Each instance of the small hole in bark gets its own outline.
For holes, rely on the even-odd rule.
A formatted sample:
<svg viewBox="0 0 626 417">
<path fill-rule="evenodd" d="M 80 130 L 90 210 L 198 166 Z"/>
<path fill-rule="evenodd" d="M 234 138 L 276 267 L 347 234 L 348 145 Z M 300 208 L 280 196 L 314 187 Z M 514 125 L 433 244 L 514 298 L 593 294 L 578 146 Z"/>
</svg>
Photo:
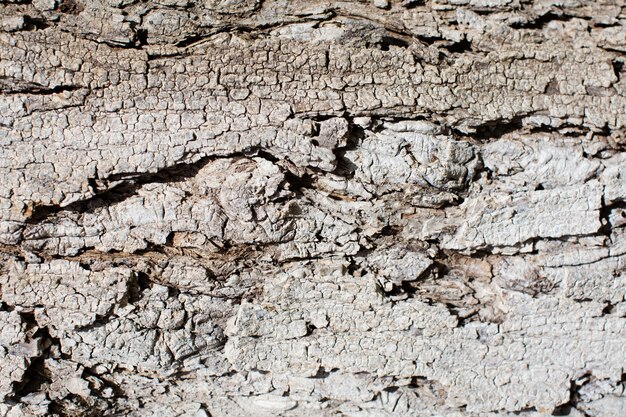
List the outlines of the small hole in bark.
<svg viewBox="0 0 626 417">
<path fill-rule="evenodd" d="M 86 270 L 91 271 L 91 265 L 88 264 L 83 262 L 79 262 L 79 266 L 83 269 Z"/>
<path fill-rule="evenodd" d="M 420 5 L 424 4 L 424 0 L 405 0 L 400 4 L 407 9 L 412 9 Z"/>
<path fill-rule="evenodd" d="M 307 334 L 306 332 L 305 336 L 308 336 L 312 334 L 314 330 L 318 329 L 317 328 L 314 324 L 310 323 L 307 323 L 306 327 L 307 329 Z"/>
<path fill-rule="evenodd" d="M 621 73 L 624 67 L 624 62 L 621 60 L 617 60 L 617 59 L 612 61 L 612 64 L 615 75 L 617 78 L 617 82 L 619 82 L 621 77 Z"/>
<path fill-rule="evenodd" d="M 612 303 L 608 302 L 606 302 L 606 306 L 604 307 L 602 311 L 602 315 L 608 315 L 614 312 L 615 308 L 615 307 Z"/>
<path fill-rule="evenodd" d="M 39 18 L 34 18 L 29 16 L 25 16 L 25 29 L 28 30 L 39 30 L 48 28 L 50 25 L 46 23 L 45 19 Z"/>
<path fill-rule="evenodd" d="M 380 235 L 385 236 L 394 236 L 401 232 L 401 228 L 395 226 L 387 225 L 382 228 L 380 232 Z"/>
<path fill-rule="evenodd" d="M 74 0 L 62 0 L 58 7 L 59 12 L 69 14 L 76 15 L 83 11 L 84 7 Z"/>
<path fill-rule="evenodd" d="M 415 376 L 411 378 L 411 381 L 408 386 L 410 388 L 418 388 L 422 386 L 427 382 L 427 378 L 420 376 Z"/>
<path fill-rule="evenodd" d="M 321 365 L 318 369 L 317 373 L 312 377 L 310 378 L 317 379 L 322 379 L 327 377 L 332 373 L 338 371 L 338 369 L 337 368 L 333 368 L 329 371 L 325 371 L 327 370 L 322 366 Z"/>
<path fill-rule="evenodd" d="M 545 90 L 545 94 L 550 95 L 555 95 L 560 94 L 559 82 L 555 79 L 554 78 L 550 80 L 546 86 Z"/>
<path fill-rule="evenodd" d="M 138 45 L 147 45 L 147 41 L 148 33 L 146 29 L 137 29 L 136 32 L 136 40 Z"/>
</svg>

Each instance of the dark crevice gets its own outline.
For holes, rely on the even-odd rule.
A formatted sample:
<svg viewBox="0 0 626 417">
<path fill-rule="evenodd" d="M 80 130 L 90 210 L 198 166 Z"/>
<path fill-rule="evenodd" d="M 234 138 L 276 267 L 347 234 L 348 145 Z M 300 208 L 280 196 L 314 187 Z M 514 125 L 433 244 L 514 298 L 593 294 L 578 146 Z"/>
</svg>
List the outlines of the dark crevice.
<svg viewBox="0 0 626 417">
<path fill-rule="evenodd" d="M 304 256 L 302 257 L 291 257 L 278 260 L 276 260 L 272 263 L 275 265 L 281 265 L 289 263 L 296 263 L 310 261 L 314 261 L 324 259 L 320 256 Z"/>
<path fill-rule="evenodd" d="M 380 230 L 379 235 L 382 236 L 395 236 L 402 232 L 403 227 L 399 226 L 386 225 Z M 376 237 L 376 235 L 373 236 Z"/>
<path fill-rule="evenodd" d="M 403 39 L 397 37 L 387 36 L 382 36 L 382 37 L 378 45 L 381 50 L 385 51 L 389 51 L 390 47 L 393 46 L 402 48 L 406 48 L 410 46 L 409 42 Z"/>
<path fill-rule="evenodd" d="M 605 302 L 605 306 L 602 310 L 602 316 L 608 315 L 612 314 L 615 310 L 615 305 L 608 301 Z"/>
<path fill-rule="evenodd" d="M 128 180 L 133 181 L 138 185 L 142 185 L 148 183 L 167 183 L 183 181 L 193 177 L 206 165 L 214 159 L 213 157 L 204 157 L 197 161 L 190 163 L 181 163 L 161 169 L 154 173 L 121 173 L 113 174 L 107 177 L 107 181 Z"/>
<path fill-rule="evenodd" d="M 44 385 L 50 383 L 50 378 L 46 371 L 45 361 L 50 355 L 51 346 L 60 346 L 60 342 L 58 338 L 51 337 L 47 327 L 38 327 L 37 331 L 33 334 L 32 339 L 37 341 L 42 348 L 42 353 L 30 363 L 25 373 L 22 381 L 15 389 L 11 399 L 17 402 L 23 397 L 36 392 L 41 392 Z M 20 313 L 23 320 L 27 322 L 30 326 L 37 326 L 34 315 L 30 314 Z"/>
<path fill-rule="evenodd" d="M 565 124 L 558 127 L 546 126 L 547 125 L 537 126 L 531 126 L 527 129 L 528 133 L 532 134 L 539 133 L 557 133 L 561 136 L 566 137 L 581 137 L 586 135 L 589 133 L 589 129 L 585 129 L 578 126 L 567 124 Z"/>
<path fill-rule="evenodd" d="M 603 195 L 601 199 L 600 218 L 601 225 L 600 233 L 610 237 L 614 228 L 619 226 L 611 224 L 611 218 L 613 213 L 615 213 L 622 218 L 626 218 L 626 201 L 619 201 L 606 205 Z"/>
<path fill-rule="evenodd" d="M 26 220 L 26 224 L 36 224 L 43 221 L 60 212 L 74 212 L 76 213 L 92 211 L 98 208 L 106 207 L 114 203 L 123 201 L 135 194 L 139 187 L 134 184 L 124 183 L 111 188 L 91 198 L 72 203 L 64 207 L 57 205 L 41 205 L 35 206 L 30 209 L 30 214 Z M 93 179 L 89 182 L 93 185 Z"/>
<path fill-rule="evenodd" d="M 516 116 L 509 120 L 503 119 L 484 124 L 475 128 L 475 132 L 470 135 L 474 138 L 483 141 L 500 138 L 506 134 L 519 130 L 523 128 L 523 120 L 525 116 Z M 462 134 L 462 132 L 458 132 L 456 133 Z"/>
<path fill-rule="evenodd" d="M 270 162 L 275 163 L 279 161 L 279 159 L 270 153 L 259 147 L 255 147 L 253 148 L 252 148 L 248 151 L 244 151 L 245 155 L 247 156 L 254 157 L 258 157 L 266 160 Z"/>
<path fill-rule="evenodd" d="M 39 392 L 42 390 L 42 386 L 49 381 L 49 380 L 45 373 L 45 355 L 35 358 L 31 363 L 24 375 L 24 379 L 17 389 L 14 390 L 13 399 L 17 402 L 21 398 L 29 394 Z"/>
<path fill-rule="evenodd" d="M 29 330 L 36 328 L 38 328 L 38 325 L 33 312 L 29 311 L 19 311 L 19 315 L 21 319 L 26 325 L 26 329 Z"/>
<path fill-rule="evenodd" d="M 516 415 L 521 415 L 525 413 L 536 413 L 537 411 L 536 407 L 534 406 L 530 406 L 532 407 L 527 407 L 520 409 L 522 410 L 514 411 L 513 414 Z"/>
<path fill-rule="evenodd" d="M 436 36 L 416 35 L 417 39 L 418 39 L 427 45 L 430 46 L 434 45 L 436 42 L 445 41 L 444 37 Z"/>
<path fill-rule="evenodd" d="M 205 34 L 193 35 L 181 40 L 174 45 L 177 47 L 184 48 L 192 45 L 199 42 L 211 37 L 211 36 L 215 35 L 215 32 L 211 32 L 213 33 Z"/>
<path fill-rule="evenodd" d="M 494 255 L 494 250 L 503 248 L 512 249 L 521 249 L 530 246 L 534 247 L 539 241 L 550 242 L 567 242 L 572 240 L 570 239 L 578 239 L 588 237 L 598 237 L 603 233 L 600 229 L 597 233 L 593 233 L 569 235 L 562 235 L 558 237 L 543 237 L 539 236 L 530 238 L 524 241 L 511 245 L 496 246 L 490 245 L 486 245 L 482 247 L 471 250 L 470 257 L 482 257 Z M 530 252 L 525 252 L 526 255 L 538 254 L 535 249 Z M 505 255 L 498 253 L 501 256 L 513 256 L 511 255 Z"/>
<path fill-rule="evenodd" d="M 292 22 L 278 21 L 273 21 L 264 23 L 260 23 L 255 26 L 249 26 L 234 24 L 227 24 L 217 27 L 212 32 L 191 35 L 180 40 L 174 44 L 177 47 L 182 48 L 186 48 L 194 45 L 212 37 L 217 34 L 224 33 L 235 33 L 248 34 L 248 36 L 253 36 L 262 34 L 265 30 L 288 25 Z M 299 19 L 302 21 L 317 21 L 317 19 Z M 335 15 L 329 14 L 326 19 L 331 19 Z"/>
<path fill-rule="evenodd" d="M 558 14 L 552 11 L 549 12 L 530 21 L 526 22 L 515 22 L 510 25 L 513 29 L 542 29 L 549 23 L 553 21 L 562 21 L 566 22 L 572 19 L 572 17 L 564 14 Z"/>
<path fill-rule="evenodd" d="M 90 265 L 88 263 L 82 262 L 79 261 L 78 263 L 81 268 L 85 270 L 90 271 L 92 270 Z"/>
<path fill-rule="evenodd" d="M 349 260 L 349 264 L 347 268 L 347 274 L 354 277 L 366 275 L 367 271 L 366 270 L 361 268 L 360 264 L 355 261 L 354 258 L 350 257 Z"/>
<path fill-rule="evenodd" d="M 615 59 L 612 61 L 612 65 L 614 73 L 617 78 L 618 83 L 621 79 L 621 74 L 624 69 L 624 60 L 620 59 Z"/>
<path fill-rule="evenodd" d="M 428 380 L 427 378 L 422 376 L 414 376 L 410 378 L 412 379 L 408 385 L 409 388 L 414 389 L 418 388 L 422 386 L 429 381 Z"/>
<path fill-rule="evenodd" d="M 328 371 L 322 366 L 320 366 L 317 371 L 317 373 L 313 376 L 308 378 L 315 379 L 323 379 L 328 377 L 331 373 L 335 373 L 340 369 L 336 368 L 333 368 Z"/>
<path fill-rule="evenodd" d="M 501 119 L 485 123 L 474 127 L 474 131 L 470 133 L 464 132 L 454 128 L 449 130 L 460 138 L 469 137 L 478 141 L 483 142 L 499 139 L 510 133 L 518 131 L 531 134 L 538 133 L 557 133 L 560 135 L 568 137 L 579 137 L 587 135 L 591 130 L 585 127 L 564 123 L 558 126 L 542 125 L 535 125 L 528 123 L 526 119 L 531 115 L 528 114 L 522 114 L 509 119 Z M 601 133 L 607 130 L 602 128 Z"/>
<path fill-rule="evenodd" d="M 306 326 L 307 330 L 306 335 L 305 333 L 304 337 L 312 335 L 313 333 L 317 328 L 315 325 L 309 322 L 307 322 Z"/>
<path fill-rule="evenodd" d="M 448 45 L 442 47 L 452 53 L 461 53 L 472 52 L 473 50 L 472 43 L 466 37 L 461 40 L 462 41 L 456 42 L 455 42 L 449 45 Z"/>
<path fill-rule="evenodd" d="M 336 168 L 332 173 L 339 176 L 347 178 L 352 178 L 358 167 L 349 159 L 345 156 L 348 151 L 357 149 L 359 145 L 365 136 L 365 130 L 361 127 L 350 121 L 347 136 L 346 145 L 342 147 L 338 147 L 333 149 L 337 162 Z"/>
<path fill-rule="evenodd" d="M 25 25 L 24 30 L 30 31 L 37 30 L 42 30 L 48 28 L 50 25 L 44 20 L 45 19 L 28 16 L 24 16 L 25 21 Z"/>
<path fill-rule="evenodd" d="M 89 183 L 95 194 L 93 197 L 71 203 L 65 206 L 55 205 L 42 205 L 31 207 L 26 224 L 36 224 L 60 212 L 74 212 L 78 213 L 91 212 L 99 208 L 107 207 L 114 203 L 119 203 L 137 194 L 141 187 L 149 183 L 168 183 L 179 182 L 194 177 L 205 166 L 212 161 L 222 158 L 236 158 L 245 157 L 245 153 L 236 153 L 224 156 L 206 156 L 195 162 L 187 163 L 181 163 L 167 167 L 153 173 L 121 173 L 113 174 L 101 181 L 105 184 L 110 182 L 125 181 L 120 184 L 102 191 L 98 190 L 102 187 L 96 179 L 90 179 Z"/>
<path fill-rule="evenodd" d="M 157 60 L 161 59 L 174 58 L 181 58 L 186 57 L 192 54 L 192 52 L 188 51 L 175 51 L 177 52 L 163 53 L 164 54 L 158 53 L 148 53 L 147 60 L 148 62 Z M 154 68 L 155 66 L 154 65 L 150 68 Z"/>
<path fill-rule="evenodd" d="M 338 116 L 334 114 L 313 114 L 307 117 L 309 119 L 317 123 L 334 119 L 336 119 Z"/>
<path fill-rule="evenodd" d="M 72 85 L 61 85 L 53 87 L 47 87 L 34 82 L 27 82 L 9 77 L 0 77 L 0 93 L 5 94 L 19 94 L 42 95 L 58 94 L 60 93 L 74 91 L 81 89 L 83 87 Z"/>
<path fill-rule="evenodd" d="M 569 391 L 570 395 L 568 402 L 560 405 L 555 408 L 552 413 L 552 416 L 567 416 L 572 415 L 573 411 L 575 410 L 579 412 L 583 415 L 587 417 L 588 414 L 577 408 L 577 404 L 581 401 L 579 392 L 582 387 L 588 383 L 592 381 L 593 377 L 590 372 L 587 372 L 578 378 L 570 380 L 570 387 Z"/>
<path fill-rule="evenodd" d="M 134 279 L 129 281 L 128 302 L 133 303 L 141 299 L 143 292 L 152 287 L 152 283 L 147 273 L 142 271 L 135 271 L 134 275 Z"/>
<path fill-rule="evenodd" d="M 290 171 L 284 171 L 286 185 L 287 185 L 289 190 L 293 192 L 297 196 L 303 196 L 302 190 L 307 189 L 314 189 L 314 178 L 310 173 L 306 173 L 301 176 L 296 175 Z M 274 200 L 274 202 L 286 202 L 292 200 L 292 196 L 287 196 Z M 296 212 L 297 208 L 293 208 L 289 207 L 290 214 L 297 215 L 301 213 Z"/>
<path fill-rule="evenodd" d="M 620 21 L 616 21 L 614 22 L 609 23 L 601 22 L 597 22 L 593 24 L 594 27 L 599 28 L 603 28 L 618 27 L 622 25 L 618 22 Z"/>
<path fill-rule="evenodd" d="M 412 9 L 424 4 L 425 2 L 425 0 L 403 0 L 401 4 L 404 8 L 408 9 Z"/>
<path fill-rule="evenodd" d="M 148 33 L 147 29 L 135 28 L 135 43 L 138 47 L 142 47 L 147 45 L 148 43 Z"/>
</svg>

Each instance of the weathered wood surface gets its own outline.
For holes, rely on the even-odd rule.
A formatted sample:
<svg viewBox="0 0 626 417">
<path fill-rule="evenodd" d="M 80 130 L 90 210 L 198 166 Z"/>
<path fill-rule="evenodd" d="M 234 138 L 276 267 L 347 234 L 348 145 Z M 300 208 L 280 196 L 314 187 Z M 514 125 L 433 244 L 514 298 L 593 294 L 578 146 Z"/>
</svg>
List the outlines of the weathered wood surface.
<svg viewBox="0 0 626 417">
<path fill-rule="evenodd" d="M 269 416 L 625 416 L 626 353 L 626 8 L 623 1 L 549 0 L 304 1 L 270 0 L 0 0 L 0 415 Z"/>
</svg>

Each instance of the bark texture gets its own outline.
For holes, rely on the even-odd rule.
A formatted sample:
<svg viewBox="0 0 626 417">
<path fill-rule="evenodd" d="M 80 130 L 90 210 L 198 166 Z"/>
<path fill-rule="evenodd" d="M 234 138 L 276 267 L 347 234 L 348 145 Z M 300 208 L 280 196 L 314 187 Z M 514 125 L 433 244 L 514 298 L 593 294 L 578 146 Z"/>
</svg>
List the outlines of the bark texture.
<svg viewBox="0 0 626 417">
<path fill-rule="evenodd" d="M 626 68 L 626 8 L 622 0 L 403 0 L 343 1 L 297 0 L 0 0 L 0 415 L 5 416 L 503 416 L 626 416 Z"/>
</svg>

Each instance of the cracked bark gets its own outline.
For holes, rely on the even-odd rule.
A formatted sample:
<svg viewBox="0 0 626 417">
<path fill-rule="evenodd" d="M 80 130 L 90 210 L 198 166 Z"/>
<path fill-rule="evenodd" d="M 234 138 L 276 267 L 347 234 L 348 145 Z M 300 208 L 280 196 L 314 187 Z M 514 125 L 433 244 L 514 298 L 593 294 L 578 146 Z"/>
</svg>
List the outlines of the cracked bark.
<svg viewBox="0 0 626 417">
<path fill-rule="evenodd" d="M 329 416 L 529 415 L 620 416 L 625 415 L 626 261 L 626 76 L 626 11 L 622 1 L 474 0 L 387 1 L 179 0 L 148 1 L 122 0 L 0 0 L 0 415 Z"/>
</svg>

